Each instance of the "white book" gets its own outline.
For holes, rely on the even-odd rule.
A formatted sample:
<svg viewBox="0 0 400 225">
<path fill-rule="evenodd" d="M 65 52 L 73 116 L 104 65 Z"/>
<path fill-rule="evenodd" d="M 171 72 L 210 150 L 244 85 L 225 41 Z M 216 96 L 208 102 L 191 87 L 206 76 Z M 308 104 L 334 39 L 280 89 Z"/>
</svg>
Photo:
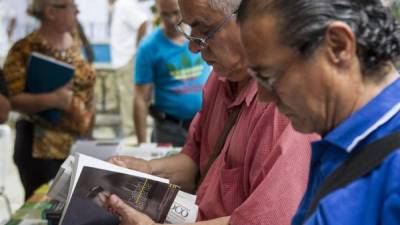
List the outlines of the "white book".
<svg viewBox="0 0 400 225">
<path fill-rule="evenodd" d="M 103 160 L 105 160 L 113 156 L 118 155 L 132 156 L 146 160 L 148 160 L 165 157 L 166 156 L 176 154 L 180 152 L 181 148 L 165 147 L 159 147 L 154 144 L 143 144 L 139 146 L 135 146 L 124 140 L 121 141 L 117 140 L 78 140 L 71 149 L 71 154 L 79 153 L 94 157 Z"/>
</svg>

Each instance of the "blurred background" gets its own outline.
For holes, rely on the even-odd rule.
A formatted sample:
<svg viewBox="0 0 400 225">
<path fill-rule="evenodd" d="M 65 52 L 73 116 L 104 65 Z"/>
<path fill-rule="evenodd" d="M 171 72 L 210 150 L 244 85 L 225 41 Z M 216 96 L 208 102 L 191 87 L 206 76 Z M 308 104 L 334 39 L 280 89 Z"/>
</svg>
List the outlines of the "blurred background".
<svg viewBox="0 0 400 225">
<path fill-rule="evenodd" d="M 115 0 L 74 0 L 79 10 L 78 19 L 91 46 L 94 54 L 93 64 L 97 72 L 97 80 L 95 90 L 97 114 L 95 128 L 92 135 L 96 138 L 110 139 L 124 137 L 131 137 L 135 143 L 135 136 L 131 131 L 123 132 L 121 125 L 122 119 L 120 113 L 121 97 L 118 91 L 116 80 L 112 75 L 115 71 L 111 61 L 111 47 L 110 47 Z M 7 207 L 7 198 L 13 212 L 17 209 L 24 203 L 23 189 L 19 179 L 17 170 L 12 160 L 15 122 L 18 115 L 12 113 L 6 127 L 0 127 L 0 152 L 0 225 L 10 216 Z M 9 49 L 14 43 L 36 29 L 38 25 L 38 21 L 26 13 L 30 4 L 30 0 L 0 0 L 0 67 L 2 65 Z M 156 18 L 154 12 L 154 0 L 137 0 L 141 11 L 145 14 L 150 22 L 156 24 Z M 383 0 L 396 17 L 400 19 L 400 0 Z M 148 137 L 150 134 L 152 121 L 149 116 L 148 121 Z M 84 48 L 82 51 L 85 54 Z"/>
<path fill-rule="evenodd" d="M 113 75 L 114 71 L 111 60 L 111 49 L 110 45 L 111 35 L 111 27 L 113 15 L 113 7 L 116 0 L 74 0 L 79 10 L 78 19 L 89 42 L 95 55 L 93 63 L 97 73 L 97 80 L 95 90 L 97 116 L 93 137 L 102 139 L 125 138 L 133 138 L 132 142 L 136 142 L 134 134 L 130 132 L 123 134 L 121 125 L 120 106 L 120 97 L 117 88 L 117 84 Z M 15 133 L 15 125 L 18 115 L 13 112 L 10 116 L 7 125 L 0 128 L 0 224 L 4 224 L 10 216 L 7 207 L 7 198 L 12 211 L 18 210 L 24 202 L 24 191 L 21 184 L 17 170 L 12 158 Z M 0 67 L 2 67 L 10 47 L 17 41 L 29 34 L 38 27 L 39 22 L 27 13 L 32 0 L 0 0 Z M 154 0 L 137 0 L 140 11 L 145 13 L 150 22 L 154 17 Z M 149 116 L 148 121 L 149 127 L 148 132 L 150 136 L 152 120 Z M 81 53 L 85 55 L 84 48 Z"/>
</svg>

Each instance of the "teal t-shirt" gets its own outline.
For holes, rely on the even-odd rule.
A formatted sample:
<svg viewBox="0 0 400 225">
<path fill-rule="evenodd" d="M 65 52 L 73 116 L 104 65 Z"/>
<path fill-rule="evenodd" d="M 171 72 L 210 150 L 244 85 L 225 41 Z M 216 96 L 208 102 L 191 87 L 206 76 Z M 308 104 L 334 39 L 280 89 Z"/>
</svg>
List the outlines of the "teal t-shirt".
<svg viewBox="0 0 400 225">
<path fill-rule="evenodd" d="M 157 109 L 174 117 L 180 119 L 191 119 L 200 109 L 202 102 L 202 89 L 210 73 L 211 69 L 201 58 L 200 54 L 192 54 L 189 50 L 187 41 L 182 45 L 178 45 L 167 38 L 160 28 L 156 28 L 154 32 L 144 39 L 138 49 L 136 57 L 135 78 L 134 80 L 135 84 L 148 84 L 152 83 L 154 86 L 154 103 Z"/>
</svg>

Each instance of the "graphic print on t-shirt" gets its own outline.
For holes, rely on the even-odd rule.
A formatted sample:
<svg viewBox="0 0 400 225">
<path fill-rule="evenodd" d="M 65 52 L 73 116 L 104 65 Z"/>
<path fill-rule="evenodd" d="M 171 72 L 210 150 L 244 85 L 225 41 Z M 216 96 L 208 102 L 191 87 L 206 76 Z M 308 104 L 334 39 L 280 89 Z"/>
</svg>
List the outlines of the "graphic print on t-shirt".
<svg viewBox="0 0 400 225">
<path fill-rule="evenodd" d="M 202 57 L 191 57 L 185 53 L 183 54 L 178 55 L 170 60 L 167 64 L 167 66 L 173 78 L 177 80 L 184 80 L 196 78 L 202 75 L 204 67 L 204 63 L 201 58 Z"/>
</svg>

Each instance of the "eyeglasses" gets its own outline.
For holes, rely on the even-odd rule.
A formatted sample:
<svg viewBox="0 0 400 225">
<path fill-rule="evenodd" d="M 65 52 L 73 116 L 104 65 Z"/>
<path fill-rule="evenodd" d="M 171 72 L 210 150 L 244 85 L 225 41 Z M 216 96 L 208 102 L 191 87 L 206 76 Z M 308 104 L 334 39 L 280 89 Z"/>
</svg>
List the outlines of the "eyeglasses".
<svg viewBox="0 0 400 225">
<path fill-rule="evenodd" d="M 51 6 L 56 9 L 65 10 L 71 10 L 76 11 L 78 10 L 78 6 L 75 4 L 52 4 Z"/>
<path fill-rule="evenodd" d="M 248 74 L 258 82 L 261 86 L 265 88 L 270 92 L 274 92 L 274 86 L 278 78 L 281 73 L 276 73 L 265 75 L 250 68 L 247 69 Z"/>
<path fill-rule="evenodd" d="M 274 71 L 264 72 L 257 71 L 253 69 L 249 68 L 247 70 L 248 74 L 253 78 L 262 86 L 268 90 L 270 92 L 275 92 L 275 86 L 278 80 L 283 77 L 283 76 L 292 65 L 294 64 L 299 53 L 297 53 L 291 60 L 279 67 L 280 68 Z"/>
<path fill-rule="evenodd" d="M 182 21 L 176 26 L 177 31 L 183 35 L 189 41 L 194 43 L 200 47 L 200 49 L 204 49 L 208 46 L 209 42 L 214 36 L 217 32 L 221 30 L 229 21 L 236 18 L 237 13 L 236 11 L 229 16 L 225 17 L 223 21 L 213 29 L 207 32 L 203 37 L 199 37 L 191 36 L 192 29 L 190 25 L 187 24 Z"/>
</svg>

